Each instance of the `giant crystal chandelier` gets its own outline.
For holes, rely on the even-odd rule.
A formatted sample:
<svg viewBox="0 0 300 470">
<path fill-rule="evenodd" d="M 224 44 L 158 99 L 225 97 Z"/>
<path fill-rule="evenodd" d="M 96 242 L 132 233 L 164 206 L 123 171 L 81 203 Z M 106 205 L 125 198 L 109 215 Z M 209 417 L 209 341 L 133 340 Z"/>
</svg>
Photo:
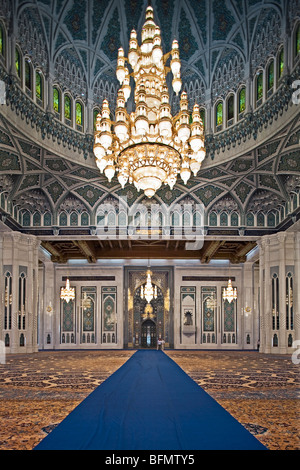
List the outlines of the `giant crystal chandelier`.
<svg viewBox="0 0 300 470">
<path fill-rule="evenodd" d="M 118 62 L 116 74 L 121 86 L 118 92 L 114 123 L 110 120 L 109 102 L 104 98 L 101 113 L 97 115 L 94 149 L 98 168 L 111 181 L 117 171 L 119 182 L 123 188 L 127 182 L 134 184 L 138 191 L 142 189 L 147 197 L 152 197 L 163 184 L 168 184 L 172 190 L 179 173 L 185 185 L 192 174 L 196 175 L 205 156 L 203 127 L 198 104 L 194 105 L 192 114 L 188 109 L 187 93 L 182 92 L 180 99 L 180 112 L 172 118 L 166 76 L 171 69 L 173 76 L 172 84 L 174 92 L 178 94 L 181 88 L 179 50 L 177 41 L 173 40 L 171 52 L 163 56 L 160 29 L 153 21 L 153 9 L 149 6 L 146 11 L 146 20 L 142 29 L 141 46 L 138 45 L 136 30 L 132 30 L 129 43 L 128 60 L 124 56 L 124 51 L 121 47 L 118 52 Z M 125 105 L 131 93 L 130 76 L 135 80 L 134 98 L 135 102 L 135 111 L 128 114 Z M 125 65 L 127 60 L 132 68 L 132 74 Z M 170 68 L 165 65 L 171 55 Z"/>
</svg>

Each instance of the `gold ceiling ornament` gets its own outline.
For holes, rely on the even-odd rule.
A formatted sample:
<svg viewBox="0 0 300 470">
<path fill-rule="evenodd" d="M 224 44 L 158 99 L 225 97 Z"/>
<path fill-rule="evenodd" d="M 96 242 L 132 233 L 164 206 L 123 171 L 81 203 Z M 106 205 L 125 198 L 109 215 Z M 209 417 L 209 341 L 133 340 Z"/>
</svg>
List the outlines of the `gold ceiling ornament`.
<svg viewBox="0 0 300 470">
<path fill-rule="evenodd" d="M 196 176 L 205 157 L 203 125 L 198 104 L 194 105 L 192 114 L 189 112 L 187 94 L 183 91 L 180 98 L 180 111 L 176 116 L 172 117 L 168 88 L 166 82 L 166 76 L 171 70 L 173 75 L 172 88 L 177 95 L 181 89 L 179 50 L 178 42 L 174 40 L 172 44 L 172 50 L 163 56 L 160 29 L 153 21 L 153 8 L 149 5 L 146 11 L 146 20 L 142 29 L 140 47 L 137 38 L 136 30 L 131 30 L 128 58 L 124 58 L 124 49 L 119 47 L 116 74 L 121 86 L 118 92 L 114 123 L 110 120 L 109 102 L 104 98 L 102 105 L 102 111 L 97 115 L 94 148 L 94 152 L 99 170 L 105 174 L 109 181 L 118 173 L 118 180 L 122 187 L 128 182 L 144 192 L 147 197 L 151 198 L 163 184 L 168 184 L 172 190 L 176 182 L 178 173 L 186 185 L 192 173 Z M 130 76 L 134 78 L 135 86 L 134 92 L 135 112 L 128 114 L 125 105 L 131 93 Z M 125 65 L 126 60 L 131 65 L 132 74 Z M 170 67 L 166 66 L 167 61 L 171 55 Z"/>
<path fill-rule="evenodd" d="M 227 288 L 224 289 L 223 294 L 223 298 L 224 302 L 226 300 L 230 303 L 234 300 L 238 299 L 237 298 L 237 289 L 232 287 L 232 282 L 229 278 Z"/>
<path fill-rule="evenodd" d="M 149 304 L 152 299 L 156 299 L 157 297 L 157 286 L 153 284 L 152 285 L 151 274 L 152 274 L 149 268 L 148 267 L 147 274 L 147 279 L 146 284 L 142 285 L 141 288 L 140 295 L 142 299 L 146 299 L 148 303 Z"/>
<path fill-rule="evenodd" d="M 74 300 L 75 298 L 75 288 L 71 288 L 69 278 L 67 278 L 66 281 L 66 286 L 61 288 L 60 298 L 68 303 L 69 303 L 70 300 Z"/>
</svg>

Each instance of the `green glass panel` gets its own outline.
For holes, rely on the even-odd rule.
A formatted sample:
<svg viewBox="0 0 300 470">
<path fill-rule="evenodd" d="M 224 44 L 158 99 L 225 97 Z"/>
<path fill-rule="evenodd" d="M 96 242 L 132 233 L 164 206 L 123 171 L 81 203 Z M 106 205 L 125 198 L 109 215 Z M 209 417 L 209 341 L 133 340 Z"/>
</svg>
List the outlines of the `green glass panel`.
<svg viewBox="0 0 300 470">
<path fill-rule="evenodd" d="M 274 63 L 273 61 L 269 64 L 268 71 L 268 92 L 272 87 L 273 89 L 274 81 Z"/>
<path fill-rule="evenodd" d="M 65 96 L 65 118 L 70 120 L 71 118 L 71 100 L 69 96 Z"/>
<path fill-rule="evenodd" d="M 82 126 L 82 106 L 78 101 L 76 104 L 76 124 Z"/>
<path fill-rule="evenodd" d="M 3 55 L 4 55 L 4 34 L 2 26 L 0 24 L 0 54 Z"/>
<path fill-rule="evenodd" d="M 297 29 L 296 36 L 296 54 L 297 56 L 300 52 L 300 24 Z"/>
<path fill-rule="evenodd" d="M 96 126 L 97 116 L 99 113 L 99 112 L 96 108 L 93 113 L 94 119 L 94 130 L 96 130 Z"/>
<path fill-rule="evenodd" d="M 205 131 L 205 110 L 203 109 L 200 110 L 200 116 L 203 124 L 203 128 Z"/>
<path fill-rule="evenodd" d="M 40 73 L 38 72 L 36 72 L 36 97 L 40 100 L 42 100 L 42 78 Z"/>
<path fill-rule="evenodd" d="M 231 95 L 228 100 L 227 105 L 227 112 L 228 120 L 233 119 L 234 115 L 234 97 Z"/>
<path fill-rule="evenodd" d="M 245 111 L 246 105 L 246 90 L 247 89 L 243 88 L 240 90 L 239 97 L 239 113 L 241 113 Z"/>
<path fill-rule="evenodd" d="M 88 224 L 89 226 L 89 217 L 87 213 L 85 211 L 83 214 L 82 212 L 81 219 L 81 225 L 87 226 Z"/>
<path fill-rule="evenodd" d="M 25 64 L 25 86 L 29 89 L 31 90 L 31 67 L 28 61 L 26 59 Z"/>
<path fill-rule="evenodd" d="M 260 72 L 257 77 L 257 100 L 260 100 L 263 96 L 263 74 L 264 73 Z"/>
<path fill-rule="evenodd" d="M 278 69 L 279 79 L 282 76 L 284 68 L 284 52 L 283 47 L 280 52 L 279 58 Z"/>
<path fill-rule="evenodd" d="M 20 54 L 18 49 L 16 47 L 15 52 L 15 65 L 17 74 L 20 79 L 21 76 L 21 67 Z"/>
<path fill-rule="evenodd" d="M 59 91 L 55 86 L 53 89 L 53 108 L 55 112 L 59 113 L 60 111 L 60 95 Z"/>
<path fill-rule="evenodd" d="M 219 103 L 218 104 L 216 110 L 216 122 L 217 126 L 222 125 L 223 121 L 223 103 L 221 102 Z"/>
</svg>

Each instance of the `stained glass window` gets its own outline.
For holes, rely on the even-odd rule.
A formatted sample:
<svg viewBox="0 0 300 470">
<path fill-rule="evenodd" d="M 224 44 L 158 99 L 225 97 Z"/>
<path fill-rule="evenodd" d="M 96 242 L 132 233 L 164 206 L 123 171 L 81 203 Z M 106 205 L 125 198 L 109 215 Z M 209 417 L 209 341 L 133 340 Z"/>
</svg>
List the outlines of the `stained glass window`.
<svg viewBox="0 0 300 470">
<path fill-rule="evenodd" d="M 25 63 L 25 85 L 30 91 L 32 88 L 32 84 L 31 70 L 31 66 L 28 60 L 26 60 Z"/>
<path fill-rule="evenodd" d="M 43 89 L 42 76 L 40 72 L 38 71 L 36 71 L 36 97 L 40 100 L 44 99 L 43 98 Z"/>
<path fill-rule="evenodd" d="M 80 126 L 82 126 L 83 122 L 83 111 L 82 104 L 80 102 L 76 102 L 76 124 Z"/>
<path fill-rule="evenodd" d="M 81 225 L 85 225 L 83 226 L 89 225 L 89 218 L 88 213 L 84 212 L 81 215 Z"/>
<path fill-rule="evenodd" d="M 69 120 L 71 120 L 71 98 L 67 95 L 65 95 L 65 107 L 64 105 L 65 113 L 65 118 Z"/>
<path fill-rule="evenodd" d="M 60 94 L 59 90 L 55 87 L 53 87 L 53 108 L 55 112 L 60 113 Z"/>
<path fill-rule="evenodd" d="M 267 80 L 268 92 L 272 87 L 273 89 L 274 81 L 274 61 L 271 61 L 268 67 Z"/>
<path fill-rule="evenodd" d="M 296 32 L 295 43 L 295 55 L 297 56 L 300 52 L 300 24 L 299 24 Z"/>
<path fill-rule="evenodd" d="M 205 109 L 202 108 L 200 111 L 200 116 L 203 124 L 203 128 L 205 131 Z"/>
<path fill-rule="evenodd" d="M 5 52 L 4 46 L 5 48 L 4 41 L 4 31 L 2 26 L 0 23 L 0 53 L 3 57 Z"/>
<path fill-rule="evenodd" d="M 279 55 L 278 70 L 278 75 L 280 79 L 283 73 L 284 67 L 284 52 L 283 48 L 282 48 Z"/>
<path fill-rule="evenodd" d="M 259 72 L 257 76 L 256 93 L 256 95 L 257 101 L 261 99 L 262 99 L 263 95 L 263 73 L 261 72 Z"/>
<path fill-rule="evenodd" d="M 218 126 L 222 125 L 223 121 L 223 104 L 224 103 L 220 102 L 217 104 L 216 111 L 216 125 Z"/>
<path fill-rule="evenodd" d="M 21 62 L 20 53 L 17 47 L 15 50 L 15 65 L 17 74 L 20 79 L 21 76 Z"/>
<path fill-rule="evenodd" d="M 94 125 L 94 130 L 96 130 L 96 125 L 97 117 L 99 113 L 99 110 L 96 108 L 95 110 L 94 108 L 93 115 L 94 121 L 93 119 Z"/>
<path fill-rule="evenodd" d="M 78 224 L 78 214 L 76 212 L 72 212 L 70 216 L 70 225 L 73 226 L 77 226 Z"/>
<path fill-rule="evenodd" d="M 230 120 L 234 118 L 234 96 L 232 95 L 228 98 L 227 105 L 227 119 Z"/>
<path fill-rule="evenodd" d="M 245 111 L 246 105 L 246 88 L 244 87 L 240 89 L 239 96 L 239 113 L 241 113 Z"/>
<path fill-rule="evenodd" d="M 217 226 L 217 214 L 215 212 L 211 212 L 209 216 L 209 225 L 212 226 Z"/>
<path fill-rule="evenodd" d="M 238 214 L 234 212 L 234 213 L 231 214 L 231 226 L 238 226 L 239 219 L 238 218 Z"/>
</svg>

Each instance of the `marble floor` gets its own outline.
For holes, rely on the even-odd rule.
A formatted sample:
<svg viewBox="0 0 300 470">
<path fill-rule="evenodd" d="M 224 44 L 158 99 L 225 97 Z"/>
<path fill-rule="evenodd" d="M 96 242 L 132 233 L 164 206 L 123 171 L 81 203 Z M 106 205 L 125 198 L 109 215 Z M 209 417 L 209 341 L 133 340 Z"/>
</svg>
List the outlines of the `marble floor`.
<svg viewBox="0 0 300 470">
<path fill-rule="evenodd" d="M 62 420 L 90 393 L 129 358 L 135 352 L 129 350 L 107 351 L 45 351 L 28 355 L 8 355 L 4 364 L 0 364 L 0 450 L 30 450 Z M 252 433 L 270 450 L 300 450 L 299 392 L 299 366 L 292 363 L 290 356 L 263 355 L 257 352 L 227 351 L 192 351 L 166 350 L 165 352 L 190 376 Z"/>
</svg>

